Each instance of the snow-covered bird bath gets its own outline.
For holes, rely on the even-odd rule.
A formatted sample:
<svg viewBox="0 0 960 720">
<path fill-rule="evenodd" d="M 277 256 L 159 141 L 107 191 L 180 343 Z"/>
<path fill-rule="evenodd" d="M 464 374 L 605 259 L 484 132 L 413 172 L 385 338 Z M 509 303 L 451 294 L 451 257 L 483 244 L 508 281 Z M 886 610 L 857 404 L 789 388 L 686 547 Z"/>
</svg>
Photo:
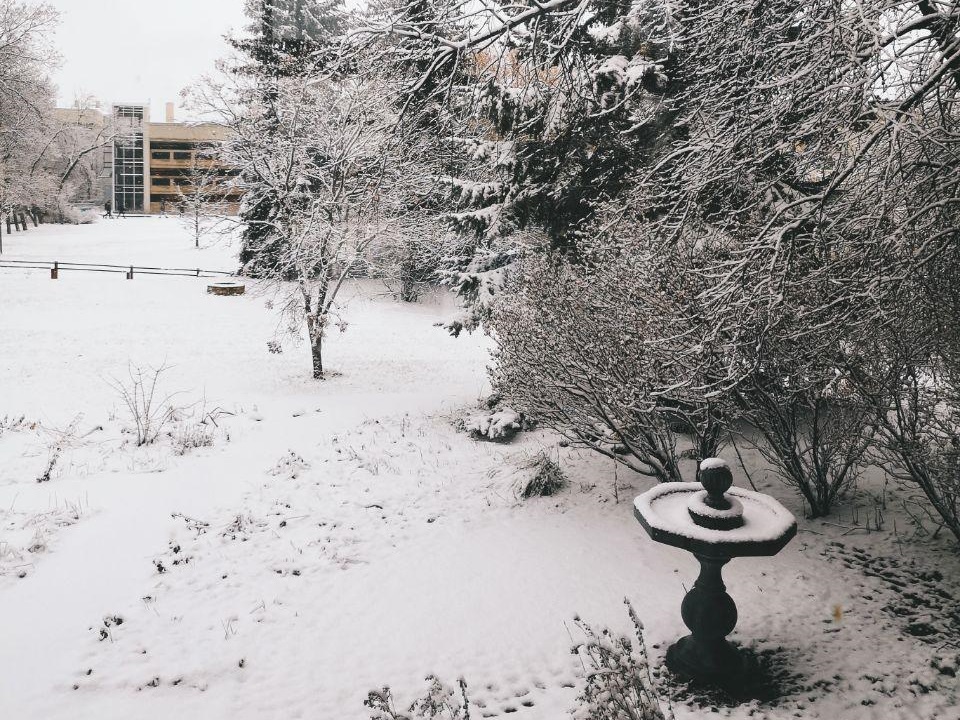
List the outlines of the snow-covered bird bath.
<svg viewBox="0 0 960 720">
<path fill-rule="evenodd" d="M 682 678 L 731 687 L 741 683 L 751 671 L 751 662 L 725 639 L 737 623 L 737 609 L 722 580 L 722 567 L 734 557 L 776 555 L 797 533 L 796 519 L 778 501 L 764 494 L 732 487 L 732 474 L 726 462 L 710 457 L 700 464 L 700 483 L 663 483 L 636 497 L 634 514 L 654 541 L 688 550 L 697 557 L 702 569 L 693 587 L 684 597 L 681 608 L 682 617 L 691 634 L 680 639 L 669 648 L 666 657 L 667 668 Z"/>
</svg>

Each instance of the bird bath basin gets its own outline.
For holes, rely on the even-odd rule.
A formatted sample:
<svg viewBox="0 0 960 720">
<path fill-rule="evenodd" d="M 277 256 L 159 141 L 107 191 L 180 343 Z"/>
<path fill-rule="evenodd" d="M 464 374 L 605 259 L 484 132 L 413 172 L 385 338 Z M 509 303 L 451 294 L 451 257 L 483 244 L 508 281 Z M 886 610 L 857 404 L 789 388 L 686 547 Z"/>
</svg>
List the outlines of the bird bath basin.
<svg viewBox="0 0 960 720">
<path fill-rule="evenodd" d="M 668 668 L 680 678 L 724 686 L 736 685 L 750 672 L 749 661 L 725 638 L 736 626 L 737 609 L 722 580 L 721 568 L 734 557 L 776 555 L 797 533 L 796 521 L 792 514 L 772 497 L 732 486 L 732 473 L 724 461 L 712 457 L 700 463 L 700 483 L 663 483 L 635 498 L 634 515 L 654 541 L 684 549 L 694 554 L 700 562 L 700 574 L 681 604 L 681 615 L 691 634 L 680 639 L 667 650 L 666 661 Z"/>
</svg>

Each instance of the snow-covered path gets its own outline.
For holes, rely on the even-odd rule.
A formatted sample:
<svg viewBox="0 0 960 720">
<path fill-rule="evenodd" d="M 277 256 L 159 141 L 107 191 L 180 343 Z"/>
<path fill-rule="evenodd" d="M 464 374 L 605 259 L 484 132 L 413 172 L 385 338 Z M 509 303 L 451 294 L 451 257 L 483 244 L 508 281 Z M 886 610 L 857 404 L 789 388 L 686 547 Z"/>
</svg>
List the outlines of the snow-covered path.
<svg viewBox="0 0 960 720">
<path fill-rule="evenodd" d="M 450 311 L 445 296 L 417 306 L 394 304 L 374 282 L 351 286 L 347 333 L 329 338 L 329 365 L 342 373 L 322 383 L 309 380 L 307 350 L 285 341 L 281 355 L 266 351 L 278 323 L 262 292 L 234 298 L 207 296 L 204 280 L 64 274 L 54 283 L 43 272 L 1 271 L 0 280 L 0 417 L 25 415 L 27 422 L 0 435 L 0 717 L 21 719 L 307 718 L 361 720 L 367 690 L 390 684 L 401 705 L 423 690 L 428 672 L 452 683 L 462 674 L 481 717 L 514 716 L 524 720 L 554 720 L 567 716 L 584 671 L 569 650 L 577 612 L 592 623 L 627 629 L 622 599 L 629 595 L 643 619 L 657 663 L 667 643 L 683 633 L 678 604 L 697 571 L 690 555 L 652 544 L 632 517 L 629 499 L 650 482 L 620 476 L 620 505 L 613 501 L 609 463 L 561 450 L 561 461 L 573 483 L 563 495 L 518 503 L 512 493 L 520 462 L 554 441 L 547 433 L 527 433 L 510 446 L 476 443 L 454 429 L 452 422 L 486 394 L 487 339 L 479 336 L 451 339 L 433 325 Z M 886 597 L 879 585 L 830 559 L 842 552 L 829 544 L 830 526 L 805 524 L 800 536 L 778 558 L 733 562 L 724 573 L 742 614 L 736 636 L 785 652 L 806 689 L 781 707 L 746 705 L 722 712 L 732 717 L 955 718 L 955 688 L 930 668 L 932 649 L 902 635 L 881 608 Z M 174 220 L 145 218 L 78 228 L 45 228 L 5 240 L 5 256 L 232 267 L 229 246 L 194 250 Z M 170 366 L 162 381 L 195 418 L 220 408 L 212 445 L 175 455 L 171 438 L 137 450 L 123 431 L 129 424 L 110 378 L 122 378 L 129 363 Z M 36 483 L 58 441 L 64 448 L 48 483 Z M 701 717 L 703 711 L 678 705 L 677 717 Z M 782 486 L 768 488 L 792 503 Z"/>
</svg>

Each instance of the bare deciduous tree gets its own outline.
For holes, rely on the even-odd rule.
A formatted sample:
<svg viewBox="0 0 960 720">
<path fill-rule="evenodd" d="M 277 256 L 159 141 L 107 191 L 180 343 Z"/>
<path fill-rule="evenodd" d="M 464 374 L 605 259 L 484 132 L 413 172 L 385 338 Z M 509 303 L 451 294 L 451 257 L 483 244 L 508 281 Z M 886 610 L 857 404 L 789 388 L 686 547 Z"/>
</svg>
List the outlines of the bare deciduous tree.
<svg viewBox="0 0 960 720">
<path fill-rule="evenodd" d="M 49 174 L 37 171 L 37 163 L 53 132 L 54 91 L 48 75 L 56 61 L 56 55 L 49 43 L 50 36 L 58 20 L 58 14 L 50 5 L 42 4 L 36 5 L 6 0 L 0 2 L 0 127 L 3 131 L 0 135 L 0 210 L 8 213 L 18 208 L 35 206 L 38 198 L 45 198 L 55 192 L 56 182 Z"/>
<path fill-rule="evenodd" d="M 183 224 L 194 239 L 195 247 L 199 249 L 201 238 L 227 228 L 229 205 L 227 201 L 229 190 L 229 179 L 216 159 L 217 150 L 214 146 L 200 150 L 194 154 L 191 164 L 185 175 L 178 179 L 186 182 L 186 191 L 183 185 L 177 184 L 178 207 L 183 211 L 180 215 Z"/>
<path fill-rule="evenodd" d="M 404 169 L 391 162 L 401 156 L 392 152 L 391 109 L 383 89 L 375 82 L 333 75 L 316 68 L 300 77 L 275 79 L 267 113 L 261 96 L 242 84 L 257 81 L 233 75 L 232 86 L 209 84 L 194 100 L 222 114 L 232 137 L 218 149 L 222 162 L 241 171 L 236 184 L 247 192 L 245 203 L 254 203 L 269 195 L 267 217 L 245 219 L 263 229 L 254 244 L 247 248 L 260 276 L 276 282 L 283 291 L 285 314 L 305 329 L 311 350 L 313 377 L 324 378 L 323 342 L 332 324 L 346 328 L 339 315 L 341 287 L 365 258 L 369 245 L 385 234 L 388 223 L 403 222 L 398 200 L 404 193 Z"/>
</svg>

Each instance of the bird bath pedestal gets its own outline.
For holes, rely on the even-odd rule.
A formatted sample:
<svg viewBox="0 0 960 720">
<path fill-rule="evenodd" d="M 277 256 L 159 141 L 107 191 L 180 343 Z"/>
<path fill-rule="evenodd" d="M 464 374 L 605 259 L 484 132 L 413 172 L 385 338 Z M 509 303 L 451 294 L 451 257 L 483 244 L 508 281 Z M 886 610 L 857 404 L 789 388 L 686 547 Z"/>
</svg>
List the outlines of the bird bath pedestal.
<svg viewBox="0 0 960 720">
<path fill-rule="evenodd" d="M 685 549 L 694 554 L 700 563 L 700 575 L 681 603 L 681 615 L 691 634 L 680 639 L 667 650 L 666 661 L 668 669 L 683 679 L 730 687 L 739 684 L 749 673 L 748 660 L 725 638 L 736 626 L 737 609 L 724 584 L 721 573 L 722 567 L 734 557 L 776 555 L 797 532 L 796 519 L 778 501 L 764 494 L 732 487 L 732 473 L 724 461 L 711 457 L 700 464 L 700 483 L 662 483 L 635 499 L 635 516 L 654 541 Z"/>
</svg>

